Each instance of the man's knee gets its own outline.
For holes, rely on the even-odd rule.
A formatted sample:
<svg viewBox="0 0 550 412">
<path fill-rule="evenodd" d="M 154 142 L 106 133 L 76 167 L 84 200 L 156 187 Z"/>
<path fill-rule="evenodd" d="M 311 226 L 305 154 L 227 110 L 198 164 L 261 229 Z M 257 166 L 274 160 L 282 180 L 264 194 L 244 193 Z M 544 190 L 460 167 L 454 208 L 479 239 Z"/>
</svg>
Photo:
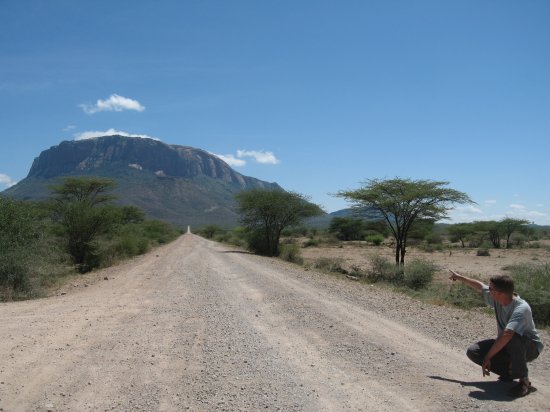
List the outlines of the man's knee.
<svg viewBox="0 0 550 412">
<path fill-rule="evenodd" d="M 467 349 L 466 354 L 469 359 L 473 362 L 477 364 L 481 365 L 483 361 L 484 354 L 481 354 L 480 347 L 476 342 L 475 344 L 473 344 Z"/>
</svg>

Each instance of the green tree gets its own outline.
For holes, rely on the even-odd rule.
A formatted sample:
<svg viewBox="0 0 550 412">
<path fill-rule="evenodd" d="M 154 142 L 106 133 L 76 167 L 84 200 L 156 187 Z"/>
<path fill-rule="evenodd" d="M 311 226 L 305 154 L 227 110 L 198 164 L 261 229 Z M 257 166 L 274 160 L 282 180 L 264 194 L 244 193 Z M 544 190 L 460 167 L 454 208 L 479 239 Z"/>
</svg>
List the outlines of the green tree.
<svg viewBox="0 0 550 412">
<path fill-rule="evenodd" d="M 435 223 L 434 219 L 416 219 L 411 226 L 408 235 L 408 239 L 415 239 L 418 241 L 426 240 L 427 239 L 434 234 Z"/>
<path fill-rule="evenodd" d="M 473 203 L 469 196 L 464 193 L 445 187 L 449 183 L 444 181 L 418 180 L 395 178 L 386 180 L 370 179 L 360 189 L 343 191 L 338 192 L 337 196 L 343 197 L 352 202 L 355 208 L 361 208 L 370 207 L 376 209 L 384 218 L 390 229 L 395 241 L 395 265 L 404 265 L 405 259 L 408 233 L 416 219 L 432 219 L 436 221 L 446 217 L 451 205 L 455 203 Z"/>
<path fill-rule="evenodd" d="M 276 190 L 251 189 L 238 193 L 235 197 L 238 204 L 238 210 L 243 224 L 250 232 L 249 244 L 256 253 L 265 254 L 269 256 L 277 256 L 279 252 L 279 240 L 283 229 L 299 224 L 306 218 L 323 214 L 322 208 L 309 202 L 307 198 L 298 193 Z"/>
<path fill-rule="evenodd" d="M 477 221 L 472 224 L 482 243 L 487 236 L 493 247 L 497 249 L 501 247 L 501 240 L 503 231 L 502 227 L 498 221 Z"/>
<path fill-rule="evenodd" d="M 216 234 L 220 233 L 224 233 L 225 231 L 224 229 L 217 225 L 211 224 L 209 224 L 200 229 L 200 233 L 201 233 L 208 239 L 212 239 Z"/>
<path fill-rule="evenodd" d="M 26 202 L 18 201 L 6 198 L 0 196 L 0 287 L 16 290 L 21 290 L 27 288 L 29 273 L 28 261 L 32 256 L 33 250 L 32 246 L 39 240 L 42 230 L 42 223 L 37 209 L 33 204 Z"/>
<path fill-rule="evenodd" d="M 506 247 L 507 249 L 511 247 L 510 242 L 510 238 L 513 232 L 521 232 L 522 230 L 529 222 L 528 220 L 520 219 L 509 218 L 505 218 L 499 222 L 501 229 L 503 233 L 506 238 Z"/>
<path fill-rule="evenodd" d="M 366 228 L 363 219 L 354 217 L 332 217 L 328 231 L 336 235 L 338 239 L 346 241 L 357 240 L 361 240 L 364 236 Z"/>
<path fill-rule="evenodd" d="M 113 209 L 108 207 L 108 203 L 114 198 L 108 192 L 113 189 L 115 184 L 112 180 L 91 177 L 70 177 L 65 179 L 61 185 L 52 187 L 54 196 L 51 204 L 54 220 L 60 224 L 61 232 L 65 237 L 67 250 L 80 271 L 85 272 L 97 265 L 96 248 L 94 242 L 97 236 L 113 224 Z"/>
<path fill-rule="evenodd" d="M 460 242 L 463 249 L 465 246 L 465 241 L 470 235 L 474 233 L 473 226 L 468 223 L 457 223 L 459 224 L 454 224 L 448 227 L 447 230 L 448 233 L 452 242 Z"/>
</svg>

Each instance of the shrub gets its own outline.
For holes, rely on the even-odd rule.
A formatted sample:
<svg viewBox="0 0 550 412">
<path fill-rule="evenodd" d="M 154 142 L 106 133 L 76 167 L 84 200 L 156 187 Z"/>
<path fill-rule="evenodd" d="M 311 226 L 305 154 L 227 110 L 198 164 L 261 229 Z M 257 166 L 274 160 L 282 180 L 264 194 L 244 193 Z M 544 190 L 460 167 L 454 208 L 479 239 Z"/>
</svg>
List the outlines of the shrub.
<svg viewBox="0 0 550 412">
<path fill-rule="evenodd" d="M 364 278 L 366 277 L 366 273 L 357 265 L 352 265 L 350 269 L 349 274 L 358 278 Z"/>
<path fill-rule="evenodd" d="M 314 247 L 319 245 L 319 240 L 314 238 L 310 239 L 307 240 L 307 241 L 303 243 L 303 247 L 305 248 L 310 247 Z"/>
<path fill-rule="evenodd" d="M 146 238 L 135 236 L 125 235 L 120 238 L 115 246 L 115 250 L 118 255 L 122 256 L 131 257 L 145 253 L 149 250 L 149 242 Z"/>
<path fill-rule="evenodd" d="M 528 302 L 532 310 L 534 320 L 537 325 L 550 325 L 550 266 L 547 262 L 546 264 L 523 264 L 513 265 L 506 268 L 510 273 L 514 280 L 517 293 Z"/>
<path fill-rule="evenodd" d="M 11 289 L 18 291 L 27 291 L 29 288 L 29 279 L 30 275 L 26 261 L 25 263 L 27 257 L 22 253 L 16 252 L 10 253 L 3 253 L 0 259 L 0 288 Z"/>
<path fill-rule="evenodd" d="M 207 225 L 200 229 L 198 233 L 208 239 L 212 239 L 215 235 L 224 233 L 225 231 L 224 229 L 216 225 L 210 224 L 211 225 Z"/>
<path fill-rule="evenodd" d="M 406 286 L 412 289 L 416 290 L 424 288 L 430 284 L 433 279 L 435 273 L 437 269 L 437 266 L 431 262 L 423 260 L 413 260 L 405 266 L 403 281 Z"/>
<path fill-rule="evenodd" d="M 178 235 L 177 231 L 173 227 L 167 223 L 162 221 L 154 220 L 150 220 L 142 223 L 141 226 L 142 226 L 144 235 L 149 239 L 154 241 L 159 244 L 164 244 L 169 242 L 175 239 Z"/>
<path fill-rule="evenodd" d="M 384 240 L 384 239 L 383 235 L 379 234 L 373 234 L 366 236 L 365 240 L 370 243 L 371 243 L 376 246 L 378 246 L 382 244 Z"/>
<path fill-rule="evenodd" d="M 13 200 L 0 197 L 0 288 L 5 289 L 7 295 L 10 290 L 21 291 L 25 291 L 29 289 L 29 278 L 30 274 L 29 261 L 38 257 L 32 252 L 34 247 L 40 239 L 43 228 L 36 209 L 32 204 Z"/>
<path fill-rule="evenodd" d="M 280 254 L 279 256 L 282 260 L 302 265 L 304 261 L 301 255 L 300 248 L 295 244 L 283 244 L 280 249 Z"/>
<path fill-rule="evenodd" d="M 246 237 L 248 248 L 251 252 L 258 254 L 268 256 L 272 254 L 273 248 L 268 245 L 266 237 L 262 230 L 251 230 L 246 233 Z"/>
<path fill-rule="evenodd" d="M 342 268 L 343 259 L 341 258 L 323 257 L 316 259 L 314 263 L 314 267 L 321 270 L 329 272 L 334 272 L 347 274 L 346 270 Z"/>
<path fill-rule="evenodd" d="M 463 309 L 480 308 L 487 308 L 480 294 L 475 292 L 465 285 L 459 282 L 455 282 L 451 285 L 438 283 L 433 283 L 425 289 L 420 291 L 420 297 L 431 303 L 440 305 L 445 304 L 456 306 Z"/>
<path fill-rule="evenodd" d="M 367 274 L 367 279 L 371 282 L 375 283 L 376 282 L 381 281 L 389 283 L 398 284 L 402 283 L 403 277 L 403 273 L 402 268 L 397 266 L 386 258 L 376 255 L 370 258 L 371 263 L 371 267 Z"/>
</svg>

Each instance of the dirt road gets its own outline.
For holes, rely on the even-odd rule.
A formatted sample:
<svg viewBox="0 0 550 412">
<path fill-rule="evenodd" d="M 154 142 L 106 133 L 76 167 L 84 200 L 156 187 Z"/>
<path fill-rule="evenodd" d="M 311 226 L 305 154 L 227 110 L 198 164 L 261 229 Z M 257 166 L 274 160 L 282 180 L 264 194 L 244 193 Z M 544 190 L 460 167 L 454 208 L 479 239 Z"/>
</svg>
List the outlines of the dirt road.
<svg viewBox="0 0 550 412">
<path fill-rule="evenodd" d="M 470 341 L 494 335 L 494 321 L 486 314 L 433 307 L 363 284 L 309 271 L 276 260 L 257 257 L 187 234 L 178 240 L 147 255 L 93 275 L 98 281 L 75 286 L 66 294 L 42 300 L 0 304 L 0 411 L 135 411 L 225 410 L 376 411 L 414 410 L 431 411 L 467 410 L 490 411 L 522 411 L 549 410 L 550 366 L 545 353 L 531 367 L 531 376 L 537 391 L 522 399 L 512 401 L 505 395 L 509 384 L 497 382 L 495 377 L 482 378 L 481 368 L 468 362 L 463 352 Z"/>
</svg>

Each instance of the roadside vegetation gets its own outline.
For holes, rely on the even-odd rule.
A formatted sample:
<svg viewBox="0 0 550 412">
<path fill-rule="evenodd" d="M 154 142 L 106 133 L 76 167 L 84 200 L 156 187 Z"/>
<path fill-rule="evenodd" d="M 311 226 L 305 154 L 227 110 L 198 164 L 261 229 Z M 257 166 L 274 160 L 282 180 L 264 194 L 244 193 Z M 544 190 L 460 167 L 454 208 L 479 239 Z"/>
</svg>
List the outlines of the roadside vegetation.
<svg viewBox="0 0 550 412">
<path fill-rule="evenodd" d="M 449 225 L 435 223 L 445 215 L 451 203 L 471 203 L 467 195 L 444 187 L 447 182 L 414 181 L 399 179 L 386 181 L 373 180 L 361 189 L 338 194 L 358 203 L 348 216 L 333 217 L 328 227 L 312 227 L 304 224 L 306 216 L 317 216 L 320 210 L 312 207 L 287 224 L 276 226 L 276 235 L 269 240 L 261 235 L 271 233 L 266 228 L 267 223 L 276 221 L 273 216 L 284 216 L 286 201 L 263 200 L 257 197 L 265 192 L 243 192 L 240 199 L 243 226 L 229 229 L 211 225 L 203 227 L 198 233 L 206 238 L 248 249 L 255 253 L 279 257 L 283 260 L 338 276 L 344 276 L 355 281 L 381 285 L 437 305 L 451 305 L 467 309 L 485 307 L 482 298 L 461 284 L 448 281 L 447 267 L 441 267 L 433 257 L 435 253 L 448 255 L 471 252 L 481 259 L 510 250 L 521 250 L 528 254 L 530 249 L 545 250 L 542 261 L 524 262 L 500 268 L 500 272 L 507 272 L 515 279 L 517 292 L 531 304 L 537 326 L 550 326 L 550 242 L 550 228 L 531 225 L 526 220 L 507 218 L 497 221 L 482 221 Z M 346 261 L 344 250 L 351 248 L 359 255 L 365 255 L 361 263 Z M 410 257 L 405 265 L 404 255 L 409 250 L 421 252 L 422 258 Z M 315 258 L 304 258 L 307 250 L 320 250 Z M 467 273 L 486 282 L 482 273 Z M 388 258 L 388 247 L 394 251 L 394 259 Z M 297 205 L 304 205 L 305 199 L 299 196 Z M 406 208 L 407 204 L 416 204 L 416 209 Z M 378 212 L 378 217 L 372 217 L 372 209 Z M 272 216 L 266 211 L 275 211 Z"/>
<path fill-rule="evenodd" d="M 0 301 L 19 300 L 45 296 L 50 288 L 76 273 L 85 273 L 97 268 L 107 267 L 123 259 L 144 253 L 154 247 L 171 241 L 180 234 L 177 230 L 164 222 L 147 220 L 141 210 L 132 206 L 117 206 L 112 203 L 114 199 L 109 192 L 114 186 L 113 181 L 96 178 L 67 178 L 60 185 L 52 188 L 52 197 L 45 202 L 29 202 L 0 197 Z"/>
</svg>

